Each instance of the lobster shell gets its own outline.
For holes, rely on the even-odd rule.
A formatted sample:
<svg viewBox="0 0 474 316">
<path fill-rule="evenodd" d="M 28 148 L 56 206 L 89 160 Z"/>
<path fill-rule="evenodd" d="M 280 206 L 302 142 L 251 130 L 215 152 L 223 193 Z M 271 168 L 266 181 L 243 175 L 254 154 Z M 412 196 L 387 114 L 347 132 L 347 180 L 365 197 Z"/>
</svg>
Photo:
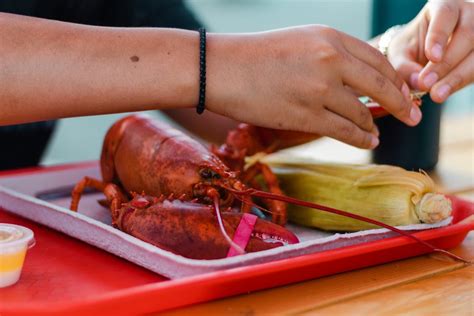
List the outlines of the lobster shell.
<svg viewBox="0 0 474 316">
<path fill-rule="evenodd" d="M 132 115 L 124 118 L 115 123 L 108 132 L 104 141 L 101 159 L 101 170 L 104 183 L 115 183 L 128 192 L 144 192 L 149 195 L 157 196 L 173 194 L 177 196 L 185 195 L 189 197 L 195 197 L 194 186 L 203 181 L 201 176 L 200 171 L 207 168 L 215 170 L 223 178 L 235 178 L 235 176 L 223 162 L 214 155 L 202 144 L 180 131 L 162 122 L 158 123 L 144 115 Z"/>
</svg>

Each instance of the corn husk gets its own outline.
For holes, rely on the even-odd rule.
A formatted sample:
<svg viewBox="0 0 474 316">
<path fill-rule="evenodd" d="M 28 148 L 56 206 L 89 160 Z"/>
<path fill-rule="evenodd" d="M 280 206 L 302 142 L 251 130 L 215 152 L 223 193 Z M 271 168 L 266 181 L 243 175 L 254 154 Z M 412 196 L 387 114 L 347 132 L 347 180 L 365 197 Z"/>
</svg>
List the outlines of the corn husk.
<svg viewBox="0 0 474 316">
<path fill-rule="evenodd" d="M 399 167 L 384 165 L 359 165 L 324 163 L 311 160 L 278 155 L 274 157 L 265 157 L 264 162 L 270 165 L 278 177 L 283 191 L 289 196 L 342 210 L 377 220 L 393 226 L 407 225 L 421 223 L 436 223 L 450 216 L 452 208 L 450 200 L 443 195 L 435 193 L 435 185 L 427 173 L 407 171 Z M 288 211 L 289 219 L 297 224 L 335 231 L 355 231 L 367 229 L 378 228 L 374 225 L 342 216 L 294 205 L 288 205 Z"/>
</svg>

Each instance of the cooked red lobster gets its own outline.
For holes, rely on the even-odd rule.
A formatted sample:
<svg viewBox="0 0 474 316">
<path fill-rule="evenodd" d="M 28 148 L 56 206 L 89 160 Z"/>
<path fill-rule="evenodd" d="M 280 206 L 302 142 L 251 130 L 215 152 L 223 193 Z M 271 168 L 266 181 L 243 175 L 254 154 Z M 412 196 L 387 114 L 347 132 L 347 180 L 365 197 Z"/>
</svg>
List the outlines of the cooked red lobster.
<svg viewBox="0 0 474 316">
<path fill-rule="evenodd" d="M 163 123 L 142 115 L 132 115 L 121 119 L 110 128 L 104 140 L 101 158 L 102 181 L 86 177 L 75 186 L 72 195 L 71 210 L 77 211 L 81 195 L 86 187 L 92 187 L 105 193 L 112 218 L 112 224 L 123 231 L 166 250 L 194 259 L 212 259 L 269 249 L 283 245 L 297 243 L 299 238 L 282 226 L 286 223 L 286 202 L 297 204 L 369 222 L 389 229 L 416 240 L 433 250 L 432 246 L 407 233 L 377 221 L 346 212 L 284 196 L 280 189 L 276 178 L 268 166 L 258 163 L 244 170 L 244 157 L 262 151 L 268 152 L 311 140 L 314 135 L 265 129 L 243 124 L 229 134 L 225 145 L 211 150 L 185 134 Z M 253 206 L 271 212 L 273 223 L 259 218 L 249 213 Z M 265 207 L 259 206 L 253 201 L 254 197 L 259 198 Z M 262 175 L 263 181 L 257 181 L 257 175 Z M 262 187 L 270 192 L 261 191 Z"/>
<path fill-rule="evenodd" d="M 249 213 L 254 203 L 249 195 L 238 195 L 248 189 L 244 181 L 252 182 L 257 174 L 262 174 L 270 191 L 277 194 L 281 193 L 275 176 L 266 165 L 257 164 L 246 170 L 233 170 L 223 163 L 219 158 L 203 145 L 185 134 L 168 125 L 143 115 L 131 115 L 120 120 L 111 127 L 105 138 L 101 158 L 102 181 L 85 177 L 74 189 L 71 210 L 77 210 L 81 194 L 86 187 L 93 187 L 101 191 L 106 195 L 111 212 L 113 225 L 126 232 L 160 247 L 190 258 L 208 259 L 224 257 L 240 253 L 258 251 L 298 242 L 297 236 L 279 225 L 284 225 L 286 221 L 286 206 L 283 202 L 266 199 L 269 210 L 275 223 L 268 222 Z M 221 150 L 223 157 L 226 155 L 245 154 L 241 149 L 227 146 L 226 151 Z M 242 213 L 236 206 L 236 202 L 240 202 Z"/>
</svg>

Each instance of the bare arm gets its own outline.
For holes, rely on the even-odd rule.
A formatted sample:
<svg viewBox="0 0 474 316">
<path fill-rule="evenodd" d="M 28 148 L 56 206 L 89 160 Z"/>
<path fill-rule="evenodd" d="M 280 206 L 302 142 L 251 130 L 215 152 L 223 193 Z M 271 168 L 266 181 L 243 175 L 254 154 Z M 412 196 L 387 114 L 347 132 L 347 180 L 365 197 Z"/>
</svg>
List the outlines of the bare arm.
<svg viewBox="0 0 474 316">
<path fill-rule="evenodd" d="M 364 148 L 373 148 L 378 144 L 377 134 L 369 111 L 346 87 L 346 85 L 371 97 L 399 119 L 410 125 L 416 125 L 422 117 L 419 109 L 411 104 L 407 87 L 385 58 L 368 44 L 326 26 L 313 25 L 249 34 L 209 34 L 207 42 L 207 71 L 206 108 L 210 111 L 236 120 L 268 128 L 296 131 L 329 136 L 350 144 Z M 198 100 L 199 43 L 197 32 L 156 28 L 110 28 L 73 24 L 0 13 L 0 125 L 73 116 L 156 109 L 178 109 L 194 107 Z M 366 80 L 360 80 L 360 74 L 365 74 Z M 199 118 L 193 113 L 188 113 L 195 119 Z"/>
<path fill-rule="evenodd" d="M 63 117 L 143 110 L 188 107 L 197 103 L 198 67 L 198 37 L 196 32 L 173 29 L 156 29 L 110 28 L 81 25 L 0 13 L 0 101 L 0 125 L 42 120 Z"/>
<path fill-rule="evenodd" d="M 169 109 L 164 111 L 166 115 L 190 132 L 204 140 L 216 144 L 220 144 L 224 143 L 228 132 L 232 129 L 236 128 L 239 122 L 223 116 L 207 111 L 205 111 L 199 118 L 195 114 L 195 109 Z"/>
</svg>

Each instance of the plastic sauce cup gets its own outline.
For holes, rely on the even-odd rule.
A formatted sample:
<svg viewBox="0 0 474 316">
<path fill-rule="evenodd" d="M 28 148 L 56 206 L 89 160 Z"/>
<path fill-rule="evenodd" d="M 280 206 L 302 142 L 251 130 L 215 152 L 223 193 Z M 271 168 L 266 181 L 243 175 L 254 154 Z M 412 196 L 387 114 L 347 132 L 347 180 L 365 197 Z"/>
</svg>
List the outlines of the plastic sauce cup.
<svg viewBox="0 0 474 316">
<path fill-rule="evenodd" d="M 34 246 L 35 242 L 33 231 L 25 227 L 17 225 L 0 223 L 0 288 L 6 287 L 14 284 L 19 280 L 23 266 L 24 261 L 27 250 Z"/>
</svg>

